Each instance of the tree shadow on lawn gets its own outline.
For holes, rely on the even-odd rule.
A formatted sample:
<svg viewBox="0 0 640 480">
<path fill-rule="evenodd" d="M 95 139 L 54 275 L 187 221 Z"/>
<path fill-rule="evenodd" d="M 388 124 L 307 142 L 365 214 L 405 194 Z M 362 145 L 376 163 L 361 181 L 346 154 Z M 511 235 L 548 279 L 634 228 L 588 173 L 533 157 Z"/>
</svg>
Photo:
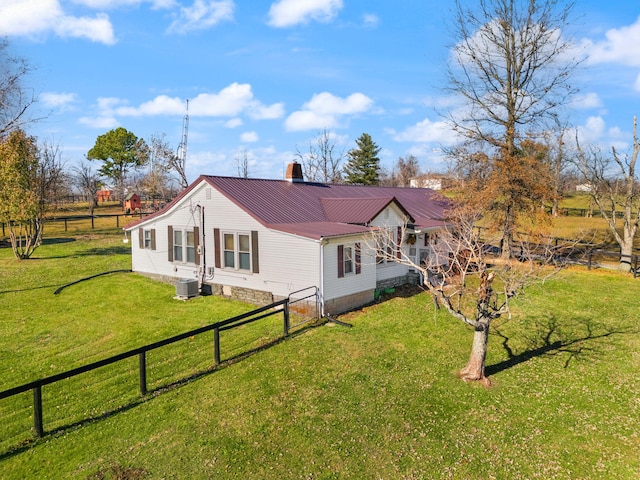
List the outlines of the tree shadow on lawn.
<svg viewBox="0 0 640 480">
<path fill-rule="evenodd" d="M 125 255 L 130 255 L 131 251 L 130 247 L 126 245 L 116 245 L 114 246 L 98 247 L 76 252 L 72 252 L 67 255 L 50 256 L 35 258 L 33 260 L 44 259 L 54 259 L 77 258 L 92 256 L 102 256 Z"/>
<path fill-rule="evenodd" d="M 616 335 L 639 334 L 640 330 L 627 328 L 614 328 L 586 319 L 579 319 L 575 321 L 559 323 L 556 317 L 552 315 L 547 320 L 535 322 L 529 329 L 529 333 L 524 336 L 526 344 L 525 350 L 516 354 L 510 344 L 511 338 L 501 332 L 498 328 L 494 328 L 492 334 L 501 338 L 503 348 L 507 354 L 508 359 L 485 367 L 486 376 L 493 375 L 537 357 L 547 356 L 566 355 L 564 368 L 568 367 L 571 361 L 590 354 L 598 354 L 601 340 Z"/>
</svg>

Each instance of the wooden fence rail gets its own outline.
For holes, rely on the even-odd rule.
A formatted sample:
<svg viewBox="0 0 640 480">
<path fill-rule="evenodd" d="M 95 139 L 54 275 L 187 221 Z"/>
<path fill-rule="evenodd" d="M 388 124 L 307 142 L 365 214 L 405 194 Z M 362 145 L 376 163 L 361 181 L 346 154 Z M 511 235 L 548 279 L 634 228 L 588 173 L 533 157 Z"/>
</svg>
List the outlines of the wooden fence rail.
<svg viewBox="0 0 640 480">
<path fill-rule="evenodd" d="M 290 298 L 282 300 L 237 316 L 183 333 L 94 362 L 89 364 L 5 390 L 0 392 L 0 400 L 26 392 L 33 391 L 33 413 L 34 429 L 37 437 L 42 437 L 45 433 L 43 422 L 42 397 L 42 387 L 49 385 L 135 356 L 139 357 L 139 390 L 141 396 L 145 396 L 147 392 L 147 368 L 146 353 L 162 347 L 194 336 L 213 331 L 214 335 L 213 341 L 214 361 L 216 366 L 221 364 L 220 345 L 220 331 L 228 330 L 275 315 L 283 314 L 283 338 L 289 337 L 290 325 L 289 310 Z"/>
<path fill-rule="evenodd" d="M 45 219 L 45 225 L 50 225 L 63 224 L 64 232 L 68 232 L 70 225 L 81 223 L 90 227 L 91 230 L 96 230 L 96 222 L 104 223 L 102 221 L 106 219 L 115 219 L 111 226 L 105 228 L 111 228 L 118 229 L 129 223 L 133 222 L 137 218 L 142 218 L 151 214 L 148 212 L 141 212 L 133 214 L 112 214 L 90 215 L 61 216 L 57 217 L 50 217 Z M 0 222 L 1 231 L 2 231 L 1 237 L 6 237 L 8 224 Z"/>
</svg>

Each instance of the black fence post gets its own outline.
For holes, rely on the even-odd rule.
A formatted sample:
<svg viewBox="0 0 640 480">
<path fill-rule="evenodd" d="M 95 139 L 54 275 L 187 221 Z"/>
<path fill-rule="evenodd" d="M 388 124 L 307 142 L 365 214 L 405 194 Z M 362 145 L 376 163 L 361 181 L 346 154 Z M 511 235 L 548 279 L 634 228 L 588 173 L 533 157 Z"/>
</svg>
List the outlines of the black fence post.
<svg viewBox="0 0 640 480">
<path fill-rule="evenodd" d="M 66 232 L 68 231 L 68 227 L 67 218 L 64 218 L 64 231 Z"/>
<path fill-rule="evenodd" d="M 94 228 L 94 217 L 95 219 L 94 215 L 91 215 L 91 227 L 93 231 Z"/>
<path fill-rule="evenodd" d="M 588 260 L 588 270 L 591 270 L 592 264 L 593 251 L 591 250 L 589 251 Z"/>
<path fill-rule="evenodd" d="M 139 355 L 139 385 L 141 397 L 147 394 L 146 368 L 146 352 L 142 351 Z"/>
<path fill-rule="evenodd" d="M 119 216 L 121 215 L 116 215 L 116 228 L 119 228 Z"/>
<path fill-rule="evenodd" d="M 284 337 L 287 337 L 289 334 L 289 327 L 290 323 L 289 312 L 289 302 L 287 299 L 283 305 L 283 313 L 284 333 Z"/>
<path fill-rule="evenodd" d="M 220 358 L 220 332 L 218 327 L 217 327 L 213 329 L 214 335 L 214 357 L 215 365 L 219 365 L 221 363 Z"/>
<path fill-rule="evenodd" d="M 39 385 L 33 388 L 34 410 L 34 427 L 37 438 L 41 438 L 44 434 L 43 424 L 42 403 L 42 387 Z"/>
</svg>

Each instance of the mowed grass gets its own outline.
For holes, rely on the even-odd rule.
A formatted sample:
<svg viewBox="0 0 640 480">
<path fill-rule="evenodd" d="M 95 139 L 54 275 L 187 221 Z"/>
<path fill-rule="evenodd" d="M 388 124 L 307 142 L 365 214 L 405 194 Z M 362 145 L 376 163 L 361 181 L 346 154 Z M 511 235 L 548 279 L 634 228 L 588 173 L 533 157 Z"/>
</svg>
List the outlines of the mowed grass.
<svg viewBox="0 0 640 480">
<path fill-rule="evenodd" d="M 137 366 L 135 361 L 116 368 L 43 389 L 46 438 L 19 446 L 31 427 L 30 393 L 16 401 L 0 400 L 0 478 L 118 478 L 397 479 L 402 478 L 515 479 L 556 478 L 567 479 L 636 478 L 640 477 L 640 331 L 637 299 L 640 294 L 640 280 L 617 272 L 567 270 L 543 287 L 532 289 L 515 303 L 513 319 L 495 321 L 486 367 L 496 385 L 490 389 L 463 383 L 454 376 L 468 357 L 472 332 L 460 322 L 437 310 L 425 294 L 395 297 L 340 318 L 354 327 L 317 326 L 221 369 L 140 400 L 137 391 Z M 33 261 L 15 262 L 7 250 L 0 250 L 0 298 L 3 307 L 1 347 L 2 389 L 134 347 L 245 311 L 251 307 L 210 296 L 182 303 L 172 299 L 173 288 L 133 274 L 111 274 L 69 287 L 56 297 L 52 293 L 60 284 L 102 271 L 129 267 L 129 255 L 120 238 L 98 237 L 42 246 Z M 212 363 L 210 337 L 201 343 L 197 338 L 155 360 L 149 357 L 151 388 L 179 380 L 178 371 L 202 370 Z M 223 357 L 228 356 L 280 334 L 276 320 L 270 324 L 223 333 Z"/>
</svg>

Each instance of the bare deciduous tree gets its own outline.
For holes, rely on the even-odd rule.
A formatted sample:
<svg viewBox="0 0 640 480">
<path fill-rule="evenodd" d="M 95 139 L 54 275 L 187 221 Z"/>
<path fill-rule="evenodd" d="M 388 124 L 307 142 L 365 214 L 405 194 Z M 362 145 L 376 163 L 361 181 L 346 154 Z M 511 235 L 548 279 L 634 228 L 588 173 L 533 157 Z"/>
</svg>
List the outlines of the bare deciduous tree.
<svg viewBox="0 0 640 480">
<path fill-rule="evenodd" d="M 74 173 L 73 182 L 78 189 L 87 197 L 88 201 L 89 214 L 93 215 L 94 211 L 98 204 L 98 198 L 97 194 L 103 183 L 100 176 L 92 167 L 89 161 L 82 161 L 79 165 L 74 168 Z"/>
<path fill-rule="evenodd" d="M 417 177 L 420 171 L 418 160 L 414 155 L 409 155 L 405 158 L 399 156 L 394 170 L 397 186 L 404 187 L 410 186 L 411 179 Z"/>
<path fill-rule="evenodd" d="M 151 135 L 148 146 L 149 168 L 140 180 L 140 186 L 154 202 L 158 199 L 167 199 L 169 190 L 171 191 L 172 183 L 177 180 L 182 186 L 186 180 L 183 170 L 177 170 L 177 166 L 182 163 L 176 161 L 176 156 L 164 133 Z M 174 181 L 171 177 L 172 173 L 178 177 Z"/>
<path fill-rule="evenodd" d="M 614 146 L 610 157 L 605 156 L 595 149 L 585 151 L 578 142 L 578 167 L 590 189 L 589 193 L 592 199 L 599 209 L 621 251 L 619 269 L 629 271 L 631 264 L 634 240 L 640 223 L 640 187 L 635 169 L 640 149 L 640 142 L 637 129 L 637 119 L 634 117 L 633 134 L 633 141 L 630 154 L 621 154 Z M 620 220 L 622 224 L 620 229 Z"/>
<path fill-rule="evenodd" d="M 14 129 L 23 128 L 25 124 L 34 120 L 27 115 L 29 107 L 35 103 L 36 99 L 33 93 L 25 88 L 22 81 L 32 70 L 26 60 L 22 58 L 12 56 L 9 51 L 9 42 L 5 39 L 0 39 L 0 140 Z"/>
<path fill-rule="evenodd" d="M 67 171 L 65 163 L 62 157 L 63 153 L 62 145 L 52 140 L 44 140 L 39 146 L 38 177 L 38 186 L 39 190 L 38 195 L 42 204 L 43 213 L 50 213 L 58 209 L 64 197 L 69 194 L 71 180 Z"/>
<path fill-rule="evenodd" d="M 556 261 L 562 251 L 568 249 L 569 245 L 555 245 L 549 237 L 532 234 L 523 235 L 518 238 L 517 255 L 509 259 L 501 259 L 495 256 L 480 237 L 475 223 L 481 218 L 479 212 L 465 207 L 452 209 L 449 213 L 449 229 L 427 233 L 428 254 L 417 261 L 415 256 L 409 255 L 407 246 L 397 242 L 397 238 L 408 239 L 413 232 L 404 232 L 396 237 L 388 230 L 377 230 L 368 245 L 375 250 L 378 262 L 400 262 L 419 272 L 423 281 L 423 287 L 430 292 L 438 309 L 442 307 L 452 316 L 470 326 L 474 333 L 470 355 L 467 363 L 459 372 L 459 377 L 466 381 L 477 381 L 487 386 L 492 384 L 485 374 L 485 364 L 491 323 L 504 316 L 511 317 L 511 302 L 530 285 L 543 282 L 563 266 Z"/>
<path fill-rule="evenodd" d="M 305 179 L 310 182 L 335 183 L 342 183 L 342 164 L 344 159 L 345 153 L 344 149 L 340 150 L 337 145 L 333 134 L 325 129 L 318 133 L 314 143 L 310 143 L 308 152 L 304 153 L 297 149 L 296 157 L 300 159 Z"/>
<path fill-rule="evenodd" d="M 576 90 L 570 82 L 571 75 L 580 60 L 571 56 L 573 45 L 563 37 L 564 29 L 568 26 L 573 4 L 562 6 L 558 0 L 480 0 L 467 7 L 457 0 L 453 28 L 454 45 L 448 68 L 448 91 L 464 99 L 466 108 L 453 110 L 448 115 L 449 122 L 458 133 L 465 137 L 487 157 L 484 169 L 497 172 L 490 178 L 506 180 L 501 185 L 509 185 L 519 180 L 510 178 L 511 172 L 521 161 L 518 151 L 520 142 L 527 138 L 537 138 L 538 134 L 548 129 L 549 122 L 554 122 L 561 107 Z M 518 197 L 511 196 L 512 192 L 500 190 L 496 184 L 487 184 L 483 190 L 486 201 L 486 209 L 492 211 L 496 229 L 502 231 L 503 258 L 511 256 L 510 247 L 519 222 Z M 536 179 L 535 165 L 530 176 Z M 460 160 L 472 158 L 465 154 Z"/>
<path fill-rule="evenodd" d="M 237 168 L 238 176 L 241 178 L 249 178 L 249 160 L 248 155 L 246 149 L 242 149 L 244 150 L 236 155 L 235 160 Z"/>
</svg>

